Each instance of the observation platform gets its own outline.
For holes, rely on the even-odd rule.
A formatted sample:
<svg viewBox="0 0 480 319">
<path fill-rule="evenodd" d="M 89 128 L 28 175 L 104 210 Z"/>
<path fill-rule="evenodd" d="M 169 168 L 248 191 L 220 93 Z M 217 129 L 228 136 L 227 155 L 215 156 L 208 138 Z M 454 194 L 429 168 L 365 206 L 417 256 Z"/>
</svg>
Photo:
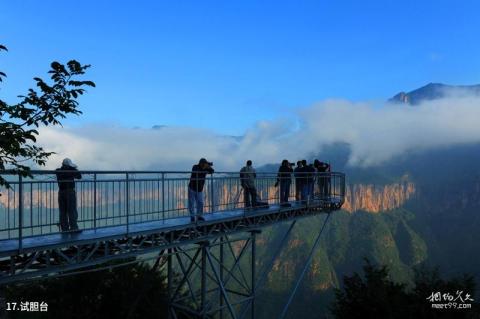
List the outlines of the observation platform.
<svg viewBox="0 0 480 319">
<path fill-rule="evenodd" d="M 345 176 L 341 173 L 316 173 L 308 176 L 292 177 L 289 193 L 289 208 L 279 203 L 280 187 L 274 186 L 278 178 L 276 173 L 257 173 L 256 190 L 262 202 L 268 203 L 268 207 L 245 208 L 239 173 L 216 173 L 207 176 L 204 191 L 205 198 L 204 215 L 205 221 L 191 222 L 188 210 L 188 185 L 191 172 L 157 172 L 81 171 L 82 179 L 76 180 L 76 190 L 78 221 L 81 233 L 59 232 L 58 187 L 54 171 L 33 171 L 33 178 L 26 179 L 16 176 L 4 176 L 10 183 L 10 188 L 2 188 L 0 200 L 0 284 L 54 273 L 59 273 L 107 262 L 111 260 L 131 257 L 210 240 L 226 235 L 257 230 L 281 222 L 333 211 L 340 209 L 344 202 L 345 190 Z M 305 181 L 312 183 L 313 194 L 308 201 L 297 200 L 296 185 Z"/>
</svg>

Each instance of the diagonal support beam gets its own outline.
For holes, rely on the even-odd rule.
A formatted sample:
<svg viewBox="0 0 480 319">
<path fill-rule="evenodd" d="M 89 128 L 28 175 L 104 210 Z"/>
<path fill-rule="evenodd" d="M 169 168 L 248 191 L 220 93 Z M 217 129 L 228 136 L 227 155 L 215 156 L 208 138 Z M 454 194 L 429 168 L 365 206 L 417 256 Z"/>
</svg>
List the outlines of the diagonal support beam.
<svg viewBox="0 0 480 319">
<path fill-rule="evenodd" d="M 276 250 L 269 261 L 265 266 L 263 270 L 256 283 L 254 284 L 253 289 L 255 296 L 257 292 L 263 284 L 267 277 L 276 259 L 277 259 L 286 243 L 296 223 L 295 219 L 290 225 L 288 229 L 284 235 L 281 241 Z M 245 317 L 248 312 L 248 304 L 245 304 L 242 309 L 241 312 L 240 319 L 246 318 Z M 252 319 L 253 315 L 254 309 L 252 309 Z M 252 302 L 253 306 L 255 304 Z"/>
<path fill-rule="evenodd" d="M 173 301 L 180 291 L 181 288 L 185 283 L 188 279 L 188 276 L 191 272 L 194 265 L 193 261 L 189 266 L 187 270 L 182 269 L 183 275 L 183 277 L 180 283 L 177 287 L 175 291 L 172 296 L 171 300 Z M 198 257 L 200 253 L 200 250 L 197 250 L 193 258 L 193 260 L 196 260 Z M 177 257 L 178 259 L 178 254 L 175 254 Z M 176 252 L 176 249 L 173 250 Z"/>
<path fill-rule="evenodd" d="M 294 288 L 291 293 L 289 298 L 282 312 L 279 317 L 279 319 L 283 319 L 286 315 L 290 305 L 297 291 L 299 286 L 303 279 L 310 265 L 313 258 L 313 255 L 317 247 L 320 242 L 321 235 L 326 225 L 331 214 L 329 212 L 327 216 L 328 217 L 326 217 L 319 233 L 310 252 L 304 267 L 296 283 Z"/>
<path fill-rule="evenodd" d="M 220 277 L 216 268 L 212 260 L 211 255 L 209 249 L 206 249 L 206 255 L 210 264 L 212 270 L 219 284 L 222 294 L 224 300 L 227 305 L 229 311 L 232 318 L 235 319 L 237 318 L 235 314 L 235 312 L 231 303 L 229 299 L 226 291 L 222 281 L 221 282 Z"/>
</svg>

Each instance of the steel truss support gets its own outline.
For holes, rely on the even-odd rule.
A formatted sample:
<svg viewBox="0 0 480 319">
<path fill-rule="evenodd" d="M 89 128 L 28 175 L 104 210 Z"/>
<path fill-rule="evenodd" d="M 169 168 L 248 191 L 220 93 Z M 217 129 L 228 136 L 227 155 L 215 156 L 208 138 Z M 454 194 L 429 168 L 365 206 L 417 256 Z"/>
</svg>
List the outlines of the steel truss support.
<svg viewBox="0 0 480 319">
<path fill-rule="evenodd" d="M 280 240 L 270 259 L 259 272 L 257 268 L 257 246 L 256 239 L 261 230 L 250 230 L 247 237 L 236 237 L 226 234 L 209 241 L 202 241 L 192 245 L 172 248 L 168 261 L 168 272 L 169 310 L 170 318 L 188 317 L 193 318 L 255 318 L 255 301 L 256 295 L 286 243 L 297 221 L 292 221 L 289 227 Z M 177 272 L 177 276 L 173 276 L 173 269 Z"/>
<path fill-rule="evenodd" d="M 255 298 L 258 290 L 264 282 L 274 263 L 280 254 L 296 222 L 292 220 L 286 232 L 280 240 L 270 259 L 261 271 L 257 271 L 257 251 L 256 238 L 261 229 L 249 229 L 242 232 L 224 233 L 218 232 L 217 236 L 196 242 L 172 243 L 172 235 L 170 243 L 162 245 L 155 263 L 152 268 L 152 272 L 159 271 L 166 268 L 167 276 L 167 286 L 169 298 L 169 318 L 237 318 L 242 319 L 248 317 L 255 318 Z M 79 246 L 66 251 L 60 249 L 34 253 L 19 260 L 24 266 L 15 272 L 15 264 L 11 262 L 12 272 L 18 277 L 26 269 L 37 269 L 36 262 L 41 261 L 40 270 L 47 265 L 53 268 L 66 263 L 72 265 L 82 262 L 88 264 L 98 254 L 107 260 L 110 254 L 130 251 L 132 247 L 123 247 L 117 243 L 97 243 L 84 250 Z M 125 240 L 124 245 L 138 245 L 146 241 L 153 241 L 143 238 Z M 148 279 L 141 290 L 146 291 L 148 284 Z M 149 251 L 154 249 L 152 244 Z M 137 299 L 134 304 L 138 303 Z"/>
<path fill-rule="evenodd" d="M 227 234 L 229 237 L 247 233 L 282 222 L 288 222 L 330 211 L 330 208 L 320 205 L 313 207 L 304 207 L 285 209 L 258 214 L 247 214 L 239 218 L 197 225 L 193 224 L 158 231 L 154 231 L 136 234 L 131 234 L 127 237 L 120 235 L 109 238 L 85 240 L 54 246 L 38 247 L 30 249 L 23 249 L 22 253 L 15 251 L 4 255 L 0 254 L 0 285 L 11 282 L 43 276 L 54 276 L 61 273 L 84 268 L 118 259 L 124 259 L 142 255 L 189 245 L 202 241 L 211 242 Z"/>
<path fill-rule="evenodd" d="M 244 236 L 235 238 L 229 235 L 224 235 L 209 241 L 202 241 L 193 245 L 195 249 L 191 247 L 175 247 L 167 268 L 177 270 L 177 276 L 168 275 L 168 284 L 170 296 L 170 308 L 169 312 L 171 318 L 185 317 L 200 318 L 240 318 L 240 313 L 244 306 L 254 309 L 255 289 L 256 235 L 259 231 L 253 230 L 248 232 L 248 237 Z"/>
</svg>

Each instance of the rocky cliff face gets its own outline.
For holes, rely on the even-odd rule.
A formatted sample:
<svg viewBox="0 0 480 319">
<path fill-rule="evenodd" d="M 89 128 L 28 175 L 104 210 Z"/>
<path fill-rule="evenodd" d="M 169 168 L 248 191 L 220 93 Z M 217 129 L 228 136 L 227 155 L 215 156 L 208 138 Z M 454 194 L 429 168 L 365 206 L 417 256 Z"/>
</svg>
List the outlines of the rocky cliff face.
<svg viewBox="0 0 480 319">
<path fill-rule="evenodd" d="M 370 184 L 349 184 L 346 188 L 346 200 L 343 209 L 352 212 L 361 210 L 378 213 L 376 212 L 386 211 L 401 207 L 408 199 L 415 194 L 416 188 L 414 183 L 405 181 L 382 186 L 378 186 Z"/>
<path fill-rule="evenodd" d="M 416 189 L 415 185 L 411 182 L 402 181 L 397 183 L 380 186 L 369 184 L 349 184 L 346 188 L 346 201 L 343 207 L 347 211 L 352 212 L 360 210 L 371 212 L 378 212 L 390 210 L 400 207 L 406 201 L 415 193 Z M 56 190 L 52 188 L 49 192 L 34 190 L 31 195 L 27 190 L 24 202 L 24 207 L 35 207 L 58 208 Z M 238 196 L 239 189 L 225 189 L 218 192 L 215 197 L 218 203 L 234 203 L 243 200 L 243 196 Z M 181 209 L 186 209 L 186 204 L 187 194 L 186 187 L 178 187 L 175 191 L 176 195 L 175 199 L 170 203 L 170 208 Z M 14 196 L 13 192 L 5 190 L 1 192 L 0 201 L 0 205 L 14 209 L 18 207 L 18 199 Z M 102 191 L 97 194 L 97 203 L 112 204 L 123 196 L 118 190 L 106 197 Z M 93 196 L 90 190 L 80 190 L 76 192 L 79 199 L 79 204 L 88 207 L 93 206 Z M 159 199 L 156 191 L 146 191 L 140 194 L 132 194 L 135 200 L 154 201 Z M 263 198 L 273 198 L 277 191 L 273 186 L 259 194 Z M 206 196 L 208 200 L 209 195 L 207 192 Z M 273 199 L 268 201 L 274 203 Z M 237 204 L 236 208 L 242 206 Z"/>
</svg>

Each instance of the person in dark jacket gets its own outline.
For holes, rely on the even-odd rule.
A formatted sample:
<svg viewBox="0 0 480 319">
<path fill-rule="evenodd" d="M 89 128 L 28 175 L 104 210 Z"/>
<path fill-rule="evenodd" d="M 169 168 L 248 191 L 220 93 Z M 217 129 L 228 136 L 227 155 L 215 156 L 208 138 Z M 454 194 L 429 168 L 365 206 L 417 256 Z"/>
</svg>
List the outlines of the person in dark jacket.
<svg viewBox="0 0 480 319">
<path fill-rule="evenodd" d="M 202 221 L 204 220 L 203 213 L 204 200 L 203 191 L 204 186 L 207 173 L 208 174 L 213 174 L 214 170 L 212 167 L 214 163 L 208 162 L 205 158 L 201 158 L 198 164 L 193 165 L 190 179 L 188 187 L 188 206 L 192 222 L 196 222 L 196 217 Z M 196 214 L 194 209 L 196 205 Z"/>
<path fill-rule="evenodd" d="M 301 173 L 303 165 L 302 166 L 302 161 L 297 161 L 297 167 L 292 171 L 294 171 L 295 183 L 295 195 L 296 201 L 300 201 L 302 197 L 301 194 L 303 185 L 304 177 L 302 173 Z"/>
<path fill-rule="evenodd" d="M 314 165 L 316 168 L 318 173 L 318 183 L 321 199 L 325 199 L 329 196 L 330 192 L 330 177 L 325 174 L 326 173 L 331 171 L 331 166 L 327 163 L 322 162 L 317 159 L 314 161 Z"/>
<path fill-rule="evenodd" d="M 316 171 L 314 167 L 312 165 L 308 165 L 306 160 L 302 160 L 302 168 L 300 172 L 303 174 L 304 178 L 304 182 L 302 185 L 302 201 L 308 202 L 312 198 L 313 194 L 314 176 Z"/>
<path fill-rule="evenodd" d="M 60 228 L 63 233 L 68 231 L 75 232 L 80 231 L 77 222 L 78 217 L 75 186 L 75 179 L 82 179 L 82 175 L 78 172 L 77 167 L 69 158 L 65 158 L 62 163 L 62 166 L 55 171 L 59 189 L 58 196 L 58 200 L 60 215 Z"/>
<path fill-rule="evenodd" d="M 291 175 L 293 172 L 291 165 L 288 160 L 284 159 L 278 171 L 277 177 L 277 181 L 275 185 L 276 187 L 280 184 L 280 205 L 285 207 L 289 207 L 292 205 L 288 201 L 290 192 L 290 188 L 292 179 Z"/>
<path fill-rule="evenodd" d="M 243 189 L 244 193 L 244 200 L 245 208 L 255 207 L 257 203 L 257 196 L 255 184 L 256 174 L 255 170 L 252 165 L 252 161 L 248 160 L 245 165 L 240 171 L 240 175 L 241 185 Z"/>
</svg>

